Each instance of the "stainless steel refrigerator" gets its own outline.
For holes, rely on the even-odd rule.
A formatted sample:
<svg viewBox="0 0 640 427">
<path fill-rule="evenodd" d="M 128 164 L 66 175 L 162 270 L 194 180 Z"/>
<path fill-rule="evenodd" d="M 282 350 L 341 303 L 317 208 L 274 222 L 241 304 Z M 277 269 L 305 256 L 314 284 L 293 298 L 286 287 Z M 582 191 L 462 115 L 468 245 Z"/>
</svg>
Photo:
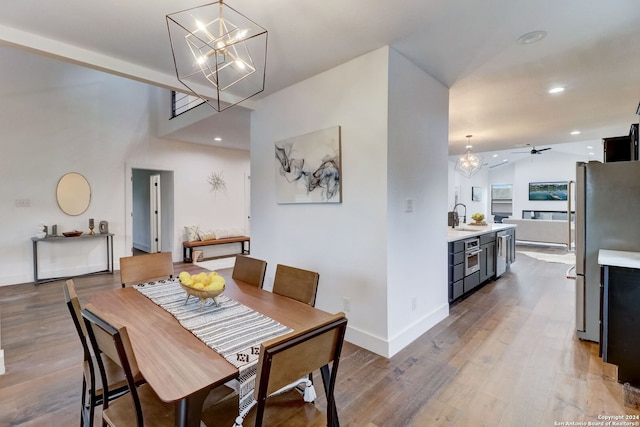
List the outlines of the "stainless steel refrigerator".
<svg viewBox="0 0 640 427">
<path fill-rule="evenodd" d="M 598 250 L 603 249 L 630 251 L 640 251 L 640 160 L 608 163 L 592 162 L 578 162 L 576 166 L 576 213 L 575 217 L 576 257 L 576 325 L 578 338 L 589 341 L 600 342 L 600 267 L 598 263 Z"/>
</svg>

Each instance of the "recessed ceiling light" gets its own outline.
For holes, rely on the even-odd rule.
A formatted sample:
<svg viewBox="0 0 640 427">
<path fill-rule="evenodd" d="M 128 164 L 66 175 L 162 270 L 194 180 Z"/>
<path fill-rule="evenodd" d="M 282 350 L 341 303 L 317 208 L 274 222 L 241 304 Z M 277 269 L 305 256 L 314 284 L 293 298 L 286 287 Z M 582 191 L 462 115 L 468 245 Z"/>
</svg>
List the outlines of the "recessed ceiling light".
<svg viewBox="0 0 640 427">
<path fill-rule="evenodd" d="M 216 137 L 215 136 L 214 141 L 218 142 L 222 141 L 222 138 L 220 137 Z"/>
<path fill-rule="evenodd" d="M 548 93 L 552 94 L 564 92 L 565 88 L 563 87 L 554 87 L 548 91 Z"/>
<path fill-rule="evenodd" d="M 493 154 L 493 158 L 499 157 L 498 156 L 498 154 Z"/>
<path fill-rule="evenodd" d="M 579 135 L 581 132 L 577 130 L 570 132 L 571 135 Z"/>
<path fill-rule="evenodd" d="M 517 39 L 517 43 L 525 45 L 535 43 L 541 40 L 546 37 L 547 34 L 546 31 L 539 30 L 537 31 L 533 31 L 525 34 L 521 36 Z"/>
<path fill-rule="evenodd" d="M 593 149 L 593 147 L 591 146 L 587 146 L 588 151 L 589 150 Z"/>
</svg>

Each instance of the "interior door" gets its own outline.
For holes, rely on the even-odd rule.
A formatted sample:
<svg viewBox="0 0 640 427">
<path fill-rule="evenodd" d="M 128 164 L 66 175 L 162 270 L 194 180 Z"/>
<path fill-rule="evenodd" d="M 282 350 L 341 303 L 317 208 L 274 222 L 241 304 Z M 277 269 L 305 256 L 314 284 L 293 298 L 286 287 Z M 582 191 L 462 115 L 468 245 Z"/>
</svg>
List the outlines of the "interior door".
<svg viewBox="0 0 640 427">
<path fill-rule="evenodd" d="M 150 176 L 150 192 L 149 190 L 150 198 L 150 209 L 149 213 L 150 217 L 150 243 L 151 253 L 159 252 L 161 245 L 161 185 L 160 174 L 155 174 Z"/>
</svg>

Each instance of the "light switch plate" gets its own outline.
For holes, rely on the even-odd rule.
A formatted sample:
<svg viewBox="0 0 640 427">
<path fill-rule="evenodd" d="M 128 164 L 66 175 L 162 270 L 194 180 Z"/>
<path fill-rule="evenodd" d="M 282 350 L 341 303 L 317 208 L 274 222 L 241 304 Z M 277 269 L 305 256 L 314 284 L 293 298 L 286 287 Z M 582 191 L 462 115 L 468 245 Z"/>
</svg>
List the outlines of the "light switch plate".
<svg viewBox="0 0 640 427">
<path fill-rule="evenodd" d="M 407 199 L 406 202 L 405 208 L 405 212 L 413 212 L 414 204 L 414 200 L 412 199 Z"/>
</svg>

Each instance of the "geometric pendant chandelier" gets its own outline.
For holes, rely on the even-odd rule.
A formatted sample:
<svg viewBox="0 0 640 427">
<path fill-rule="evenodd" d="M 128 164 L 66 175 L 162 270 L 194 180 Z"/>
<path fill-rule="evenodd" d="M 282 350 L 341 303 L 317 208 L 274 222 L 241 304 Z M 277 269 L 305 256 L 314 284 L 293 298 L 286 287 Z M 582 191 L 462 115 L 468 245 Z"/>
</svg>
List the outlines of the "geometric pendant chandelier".
<svg viewBox="0 0 640 427">
<path fill-rule="evenodd" d="M 177 78 L 190 91 L 219 112 L 264 91 L 268 31 L 221 1 L 170 14 L 166 18 Z"/>
<path fill-rule="evenodd" d="M 470 139 L 473 135 L 467 135 L 468 142 L 466 148 L 467 149 L 466 153 L 458 158 L 456 163 L 455 170 L 468 178 L 469 178 L 479 171 L 482 167 L 483 157 L 479 155 L 472 153 L 471 150 L 472 147 L 470 143 Z"/>
</svg>

